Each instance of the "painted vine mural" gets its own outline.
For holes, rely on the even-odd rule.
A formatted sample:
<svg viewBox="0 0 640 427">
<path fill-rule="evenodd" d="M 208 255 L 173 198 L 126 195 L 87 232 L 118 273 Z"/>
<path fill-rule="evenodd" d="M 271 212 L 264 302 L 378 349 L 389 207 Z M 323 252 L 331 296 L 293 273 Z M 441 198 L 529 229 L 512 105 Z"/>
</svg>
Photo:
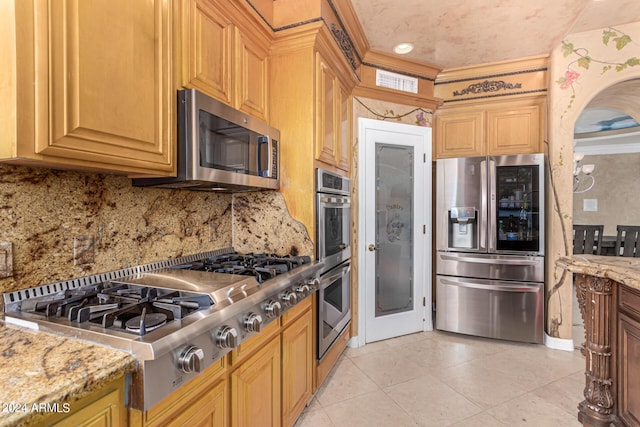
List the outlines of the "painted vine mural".
<svg viewBox="0 0 640 427">
<path fill-rule="evenodd" d="M 575 89 L 574 85 L 578 80 L 581 74 L 577 69 L 584 69 L 584 73 L 589 70 L 594 66 L 602 66 L 600 73 L 604 74 L 613 69 L 617 72 L 623 71 L 628 68 L 640 65 L 640 58 L 636 56 L 631 56 L 625 60 L 621 61 L 611 61 L 600 58 L 595 58 L 591 56 L 588 49 L 584 47 L 577 47 L 572 43 L 568 41 L 563 41 L 561 49 L 564 57 L 576 56 L 577 58 L 568 64 L 565 73 L 556 82 L 562 90 L 571 89 L 572 93 L 569 103 L 566 108 L 561 117 L 570 109 L 575 99 Z M 603 30 L 602 37 L 602 42 L 604 46 L 613 48 L 620 51 L 631 44 L 637 45 L 629 35 L 613 28 L 608 28 Z"/>
</svg>

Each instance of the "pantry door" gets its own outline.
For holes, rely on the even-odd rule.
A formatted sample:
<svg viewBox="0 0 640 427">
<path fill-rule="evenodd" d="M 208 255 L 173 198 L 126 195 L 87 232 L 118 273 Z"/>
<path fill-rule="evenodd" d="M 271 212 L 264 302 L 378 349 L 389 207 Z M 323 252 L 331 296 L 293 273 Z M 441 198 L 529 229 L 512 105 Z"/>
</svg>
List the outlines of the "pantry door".
<svg viewBox="0 0 640 427">
<path fill-rule="evenodd" d="M 360 174 L 359 178 L 360 198 L 359 211 L 360 229 L 364 232 L 359 238 L 359 289 L 365 300 L 359 306 L 364 315 L 360 321 L 364 328 L 365 342 L 367 343 L 420 331 L 433 329 L 430 313 L 431 301 L 431 169 L 431 128 L 360 118 L 359 125 Z"/>
</svg>

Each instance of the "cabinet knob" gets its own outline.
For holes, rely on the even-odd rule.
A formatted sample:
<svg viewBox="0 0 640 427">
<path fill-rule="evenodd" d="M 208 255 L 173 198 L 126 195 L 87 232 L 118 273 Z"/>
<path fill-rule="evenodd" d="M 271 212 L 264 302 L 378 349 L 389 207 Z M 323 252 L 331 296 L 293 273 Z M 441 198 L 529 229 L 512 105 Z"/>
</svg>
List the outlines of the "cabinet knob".
<svg viewBox="0 0 640 427">
<path fill-rule="evenodd" d="M 204 354 L 203 350 L 194 346 L 190 345 L 183 348 L 180 352 L 178 359 L 178 368 L 182 370 L 185 373 L 197 372 L 201 372 L 202 366 L 204 359 Z"/>
</svg>

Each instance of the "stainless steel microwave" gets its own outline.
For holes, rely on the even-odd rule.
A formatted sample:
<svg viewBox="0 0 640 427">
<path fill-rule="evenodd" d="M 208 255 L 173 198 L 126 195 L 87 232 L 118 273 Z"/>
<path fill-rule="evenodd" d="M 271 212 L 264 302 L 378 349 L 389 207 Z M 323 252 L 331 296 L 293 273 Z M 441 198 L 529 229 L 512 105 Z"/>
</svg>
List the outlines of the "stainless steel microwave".
<svg viewBox="0 0 640 427">
<path fill-rule="evenodd" d="M 247 191 L 279 188 L 279 131 L 271 127 L 266 123 L 232 108 L 194 89 L 178 90 L 178 121 L 177 176 L 162 178 L 141 178 L 133 179 L 133 185 L 196 190 Z"/>
</svg>

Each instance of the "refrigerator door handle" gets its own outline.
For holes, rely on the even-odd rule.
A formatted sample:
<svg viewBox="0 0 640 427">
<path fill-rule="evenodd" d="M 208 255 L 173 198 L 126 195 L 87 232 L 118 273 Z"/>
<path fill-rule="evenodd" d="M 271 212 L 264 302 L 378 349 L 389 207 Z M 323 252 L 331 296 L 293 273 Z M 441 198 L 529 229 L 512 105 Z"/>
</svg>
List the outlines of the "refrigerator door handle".
<svg viewBox="0 0 640 427">
<path fill-rule="evenodd" d="M 462 287 L 467 288 L 473 288 L 478 289 L 508 292 L 531 293 L 540 292 L 540 286 L 535 286 L 519 283 L 515 283 L 512 285 L 484 284 L 473 283 L 467 282 L 461 282 L 444 279 L 440 279 L 443 284 Z"/>
<path fill-rule="evenodd" d="M 481 162 L 481 209 L 479 214 L 480 216 L 480 237 L 479 248 L 482 250 L 486 250 L 487 246 L 487 202 L 487 191 L 488 187 L 487 182 L 487 176 L 486 159 Z"/>
<path fill-rule="evenodd" d="M 496 162 L 493 158 L 489 158 L 489 175 L 487 188 L 489 188 L 489 203 L 488 214 L 489 218 L 488 235 L 488 252 L 496 252 L 496 243 L 497 216 L 496 211 L 497 205 L 496 198 Z"/>
<path fill-rule="evenodd" d="M 540 260 L 520 259 L 498 259 L 474 257 L 457 256 L 441 255 L 441 259 L 447 261 L 461 261 L 470 263 L 483 264 L 510 265 L 532 266 L 539 265 L 541 261 Z"/>
</svg>

